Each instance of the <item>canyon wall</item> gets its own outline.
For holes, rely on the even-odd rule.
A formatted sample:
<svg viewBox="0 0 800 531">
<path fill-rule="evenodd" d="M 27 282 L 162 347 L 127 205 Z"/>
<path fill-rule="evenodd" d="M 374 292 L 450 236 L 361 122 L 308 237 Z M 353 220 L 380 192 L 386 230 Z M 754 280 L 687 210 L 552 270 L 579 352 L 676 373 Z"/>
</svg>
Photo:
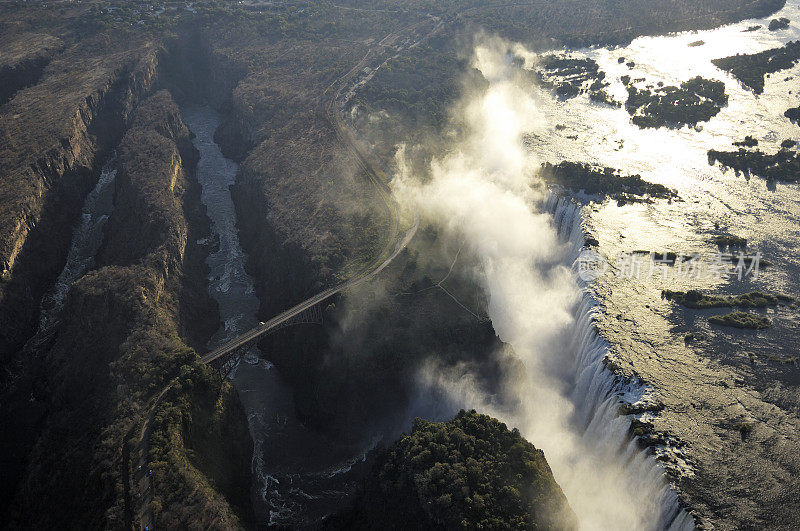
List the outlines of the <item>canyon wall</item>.
<svg viewBox="0 0 800 531">
<path fill-rule="evenodd" d="M 240 64 L 241 68 L 226 67 L 242 74 L 224 107 L 223 122 L 214 137 L 227 156 L 242 163 L 232 193 L 236 205 L 241 245 L 248 254 L 247 271 L 254 278 L 260 302 L 259 317 L 264 321 L 358 272 L 376 258 L 389 239 L 389 222 L 385 202 L 339 137 L 328 113 L 326 92 L 332 97 L 343 64 L 356 65 L 365 51 L 361 46 L 314 48 L 306 43 L 290 44 L 222 32 L 204 34 L 206 59 L 194 63 L 201 69 L 220 64 Z M 445 276 L 451 256 L 417 259 L 419 250 L 403 255 L 363 290 L 326 302 L 325 326 L 307 325 L 291 327 L 263 339 L 259 345 L 265 358 L 273 362 L 292 388 L 298 416 L 314 428 L 348 440 L 357 439 L 376 427 L 393 434 L 406 426 L 406 410 L 414 406 L 416 370 L 431 358 L 447 366 L 463 362 L 483 364 L 489 376 L 499 370 L 495 354 L 503 350 L 490 325 L 463 310 L 439 289 L 397 300 L 385 291 L 403 291 L 418 282 L 429 289 L 431 276 Z M 206 91 L 224 92 L 213 87 L 218 77 L 207 77 Z M 359 322 L 359 327 L 344 329 L 342 322 Z M 469 284 L 469 273 L 465 269 L 458 280 Z M 476 293 L 468 287 L 464 290 L 473 301 Z M 200 76 L 196 73 L 184 77 L 191 80 Z M 435 245 L 428 238 L 422 247 Z"/>
<path fill-rule="evenodd" d="M 100 160 L 118 143 L 133 106 L 151 89 L 157 78 L 158 48 L 153 42 L 141 39 L 127 40 L 98 36 L 75 44 L 55 57 L 44 70 L 39 83 L 18 92 L 0 111 L 0 161 L 4 183 L 0 201 L 0 220 L 4 229 L 0 235 L 0 361 L 5 362 L 18 351 L 35 329 L 40 299 L 62 269 L 71 237 L 71 232 L 85 196 L 96 180 Z M 82 66 L 80 73 L 74 70 L 77 64 Z"/>
<path fill-rule="evenodd" d="M 250 441 L 246 419 L 233 387 L 216 370 L 198 365 L 195 351 L 181 337 L 190 337 L 203 344 L 217 327 L 216 307 L 206 293 L 204 251 L 197 243 L 204 226 L 192 226 L 200 217 L 199 192 L 190 179 L 197 157 L 177 107 L 167 92 L 161 90 L 138 107 L 118 148 L 115 209 L 95 269 L 71 286 L 56 336 L 47 352 L 42 352 L 35 397 L 46 404 L 46 421 L 33 450 L 12 511 L 12 525 L 18 528 L 50 528 L 60 526 L 129 528 L 147 513 L 164 527 L 176 524 L 205 526 L 214 521 L 226 528 L 237 528 L 250 521 Z M 141 462 L 152 469 L 152 494 L 144 494 Z"/>
</svg>

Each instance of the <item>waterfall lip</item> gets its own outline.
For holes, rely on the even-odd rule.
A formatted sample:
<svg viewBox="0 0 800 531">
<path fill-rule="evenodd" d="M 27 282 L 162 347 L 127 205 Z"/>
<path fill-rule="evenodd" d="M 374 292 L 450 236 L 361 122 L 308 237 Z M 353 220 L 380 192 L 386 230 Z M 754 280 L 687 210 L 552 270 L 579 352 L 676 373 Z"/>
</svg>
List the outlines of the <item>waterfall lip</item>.
<svg viewBox="0 0 800 531">
<path fill-rule="evenodd" d="M 573 401 L 578 405 L 577 395 L 580 382 L 588 383 L 583 402 L 586 407 L 579 424 L 584 428 L 584 438 L 601 423 L 611 423 L 624 419 L 629 424 L 624 453 L 629 454 L 628 464 L 647 468 L 646 477 L 653 482 L 664 482 L 660 492 L 656 527 L 660 529 L 689 530 L 696 528 L 694 518 L 678 495 L 676 479 L 694 476 L 694 468 L 684 449 L 685 444 L 672 434 L 652 432 L 658 442 L 646 441 L 634 429 L 634 425 L 651 425 L 663 406 L 658 397 L 658 390 L 634 373 L 626 374 L 620 368 L 622 360 L 612 345 L 602 334 L 597 322 L 597 316 L 602 314 L 603 306 L 591 280 L 583 279 L 575 272 L 575 281 L 581 288 L 582 296 L 574 309 L 576 331 L 582 329 L 573 342 L 575 356 Z M 553 215 L 553 222 L 561 239 L 571 244 L 573 251 L 567 255 L 568 262 L 575 262 L 585 248 L 585 226 L 582 210 L 586 202 L 557 190 L 549 189 L 539 207 Z M 640 443 L 647 443 L 644 449 L 640 447 Z M 576 406 L 576 414 L 582 409 Z M 663 466 L 667 461 L 671 467 Z"/>
</svg>

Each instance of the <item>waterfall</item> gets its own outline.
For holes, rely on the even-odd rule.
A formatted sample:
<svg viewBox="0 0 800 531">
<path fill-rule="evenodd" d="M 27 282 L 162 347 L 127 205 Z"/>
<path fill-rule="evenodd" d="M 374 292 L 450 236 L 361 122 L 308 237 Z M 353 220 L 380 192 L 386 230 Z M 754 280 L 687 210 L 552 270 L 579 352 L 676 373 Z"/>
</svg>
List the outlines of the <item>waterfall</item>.
<svg viewBox="0 0 800 531">
<path fill-rule="evenodd" d="M 612 372 L 603 361 L 614 357 L 612 346 L 599 334 L 595 325 L 595 315 L 602 311 L 592 289 L 591 284 L 576 277 L 582 292 L 581 300 L 574 311 L 575 329 L 569 351 L 574 360 L 572 374 L 574 385 L 571 398 L 575 406 L 574 421 L 581 431 L 584 441 L 599 448 L 599 454 L 616 461 L 626 473 L 634 488 L 653 493 L 651 513 L 657 515 L 657 528 L 678 531 L 695 529 L 694 519 L 680 504 L 677 494 L 668 482 L 663 468 L 648 451 L 640 448 L 636 439 L 630 435 L 630 420 L 618 413 L 621 405 L 647 401 L 654 391 L 637 378 L 625 378 Z M 549 191 L 543 202 L 542 209 L 552 214 L 559 237 L 569 244 L 568 261 L 573 263 L 585 245 L 581 205 L 570 199 Z"/>
</svg>

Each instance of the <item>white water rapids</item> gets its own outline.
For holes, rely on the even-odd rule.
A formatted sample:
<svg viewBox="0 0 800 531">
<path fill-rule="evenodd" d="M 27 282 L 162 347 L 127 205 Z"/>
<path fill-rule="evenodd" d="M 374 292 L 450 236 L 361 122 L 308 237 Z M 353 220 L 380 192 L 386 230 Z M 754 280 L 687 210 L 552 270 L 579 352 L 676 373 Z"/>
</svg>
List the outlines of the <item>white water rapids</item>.
<svg viewBox="0 0 800 531">
<path fill-rule="evenodd" d="M 610 91 L 618 100 L 626 96 L 619 77 L 628 73 L 671 84 L 699 75 L 724 81 L 732 101 L 719 115 L 701 128 L 641 130 L 632 125 L 625 110 L 594 104 L 584 96 L 563 102 L 528 84 L 510 62 L 512 53 L 525 53 L 501 42 L 488 42 L 476 49 L 474 64 L 489 82 L 488 88 L 466 95 L 464 122 L 467 138 L 452 145 L 449 153 L 435 160 L 424 184 L 404 164 L 393 185 L 396 195 L 444 233 L 466 243 L 465 249 L 479 265 L 474 273 L 489 298 L 488 313 L 501 340 L 511 345 L 525 367 L 525 381 L 513 385 L 514 404 L 499 403 L 465 380 L 427 368 L 419 375 L 425 385 L 445 390 L 454 409 L 474 407 L 519 428 L 544 453 L 584 529 L 693 529 L 691 515 L 681 509 L 660 465 L 629 434 L 630 421 L 618 414 L 620 403 L 647 403 L 653 391 L 639 381 L 618 378 L 602 361 L 614 356 L 613 347 L 596 333 L 594 317 L 601 310 L 589 286 L 582 284 L 569 268 L 583 245 L 582 217 L 591 218 L 594 227 L 616 234 L 631 224 L 635 237 L 685 242 L 686 209 L 695 209 L 692 219 L 737 208 L 759 219 L 783 219 L 797 215 L 795 191 L 763 189 L 762 183 L 720 178 L 718 168 L 709 168 L 704 156 L 708 148 L 724 148 L 744 134 L 755 133 L 769 151 L 795 133 L 781 112 L 798 101 L 785 97 L 799 69 L 769 79 L 764 96 L 757 98 L 710 64 L 710 59 L 771 48 L 797 36 L 798 2 L 791 0 L 784 11 L 794 22 L 785 32 L 744 31 L 751 21 L 703 33 L 639 39 L 626 48 L 581 50 L 577 55 L 595 59 L 613 82 Z M 316 451 L 304 431 L 291 423 L 292 408 L 268 368 L 254 356 L 234 374 L 240 393 L 250 412 L 261 484 L 258 492 L 272 523 L 302 523 L 309 506 L 318 503 L 323 513 L 344 495 L 306 488 L 323 465 L 310 466 L 301 458 Z M 627 218 L 615 205 L 601 205 L 595 213 L 546 193 L 542 187 L 530 186 L 540 162 L 566 160 L 603 163 L 676 188 L 691 204 L 660 206 L 661 212 L 633 205 Z M 741 224 L 762 241 L 779 233 L 787 240 L 793 233 L 777 223 L 755 223 L 743 218 Z M 287 460 L 288 467 L 273 474 L 264 460 L 270 456 L 268 448 L 292 447 L 300 458 Z M 228 332 L 233 333 L 246 324 L 234 310 L 224 313 Z M 669 218 L 655 230 L 645 216 Z M 621 56 L 637 64 L 631 71 Z M 241 261 L 240 248 L 229 257 Z M 554 131 L 555 124 L 565 124 L 565 131 Z M 254 325 L 255 312 L 245 316 Z M 688 46 L 702 39 L 704 46 Z"/>
</svg>

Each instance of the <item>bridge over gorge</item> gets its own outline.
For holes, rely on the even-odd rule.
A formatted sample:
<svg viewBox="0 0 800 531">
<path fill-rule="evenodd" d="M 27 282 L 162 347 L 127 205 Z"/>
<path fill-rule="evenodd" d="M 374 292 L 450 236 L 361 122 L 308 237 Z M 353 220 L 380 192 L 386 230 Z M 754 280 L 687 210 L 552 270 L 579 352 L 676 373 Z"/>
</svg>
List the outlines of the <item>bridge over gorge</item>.
<svg viewBox="0 0 800 531">
<path fill-rule="evenodd" d="M 347 127 L 341 113 L 341 108 L 349 97 L 344 94 L 350 80 L 354 77 L 380 53 L 372 49 L 349 72 L 333 83 L 329 89 L 337 84 L 341 85 L 328 101 L 325 110 L 336 132 L 337 137 L 348 150 L 360 168 L 375 186 L 386 207 L 391 225 L 390 234 L 386 245 L 376 259 L 359 274 L 302 302 L 230 341 L 209 352 L 201 358 L 201 362 L 207 364 L 228 356 L 239 348 L 262 336 L 287 325 L 303 321 L 298 319 L 306 312 L 340 292 L 369 280 L 381 271 L 405 248 L 416 232 L 419 223 L 416 217 L 413 224 L 402 237 L 398 238 L 400 220 L 397 203 L 392 196 L 388 183 L 388 178 L 376 163 L 363 151 L 357 140 Z M 390 33 L 381 43 L 395 35 Z M 438 30 L 441 25 L 437 25 L 431 34 Z M 384 46 L 379 43 L 378 48 L 383 51 Z M 391 247 L 394 242 L 396 247 Z"/>
<path fill-rule="evenodd" d="M 320 103 L 334 127 L 337 137 L 375 187 L 385 205 L 390 221 L 390 229 L 386 244 L 376 258 L 358 274 L 311 297 L 209 352 L 200 358 L 201 363 L 210 364 L 220 360 L 226 361 L 237 354 L 238 349 L 267 334 L 283 327 L 303 322 L 318 322 L 321 318 L 321 304 L 335 295 L 372 279 L 391 263 L 409 243 L 416 233 L 419 222 L 416 212 L 414 222 L 401 236 L 399 209 L 388 184 L 389 178 L 376 162 L 372 161 L 349 130 L 342 116 L 340 105 L 344 105 L 349 97 L 345 92 L 354 78 L 372 61 L 386 52 L 388 42 L 400 34 L 392 33 L 367 52 L 361 61 L 324 91 Z M 131 517 L 130 527 L 135 527 L 133 520 L 137 520 L 141 530 L 152 529 L 153 515 L 149 505 L 154 493 L 148 466 L 151 425 L 161 400 L 177 381 L 177 376 L 153 400 L 147 416 L 138 434 L 134 450 L 123 455 L 126 462 L 124 469 L 130 473 L 128 484 L 138 481 L 141 494 L 135 512 L 135 517 Z M 438 32 L 443 25 L 437 18 L 437 23 L 431 32 L 413 45 Z M 324 98 L 337 85 L 336 93 Z M 414 24 L 404 30 L 414 29 L 418 24 Z M 131 463 L 136 463 L 139 468 L 132 468 Z"/>
<path fill-rule="evenodd" d="M 347 289 L 358 285 L 371 279 L 386 267 L 408 244 L 416 232 L 418 225 L 418 219 L 413 224 L 396 244 L 392 252 L 381 261 L 372 269 L 338 285 L 321 292 L 304 301 L 211 351 L 204 355 L 200 361 L 205 364 L 209 364 L 215 361 L 226 357 L 241 347 L 262 336 L 287 325 L 302 322 L 317 322 L 317 314 L 312 313 L 320 311 L 318 307 L 322 302 Z"/>
</svg>

